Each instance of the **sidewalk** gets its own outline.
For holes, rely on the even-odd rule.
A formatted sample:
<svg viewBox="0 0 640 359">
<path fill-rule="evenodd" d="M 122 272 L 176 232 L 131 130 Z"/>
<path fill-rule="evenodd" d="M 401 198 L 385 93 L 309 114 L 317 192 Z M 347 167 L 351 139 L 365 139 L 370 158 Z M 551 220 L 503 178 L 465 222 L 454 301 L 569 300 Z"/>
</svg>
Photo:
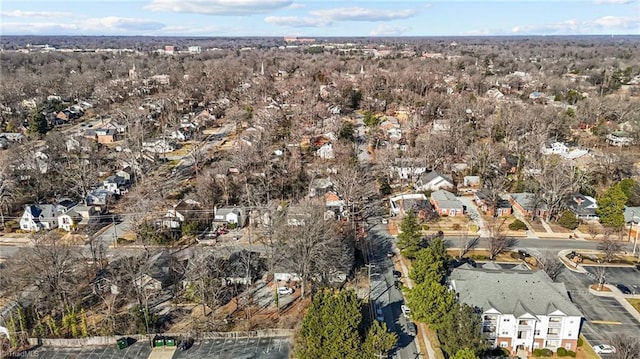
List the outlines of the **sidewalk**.
<svg viewBox="0 0 640 359">
<path fill-rule="evenodd" d="M 421 338 L 425 344 L 426 348 L 427 358 L 432 359 L 436 359 L 437 357 L 432 345 L 426 333 L 426 325 L 423 323 L 418 323 L 419 331 Z M 406 285 L 409 289 L 413 288 L 413 283 L 409 276 L 409 271 L 407 267 L 404 262 L 404 258 L 399 253 L 396 257 L 399 259 L 393 262 L 399 263 L 400 268 L 403 276 L 406 280 Z M 419 348 L 419 352 L 424 354 L 423 348 L 420 348 L 420 340 L 415 340 Z"/>
</svg>

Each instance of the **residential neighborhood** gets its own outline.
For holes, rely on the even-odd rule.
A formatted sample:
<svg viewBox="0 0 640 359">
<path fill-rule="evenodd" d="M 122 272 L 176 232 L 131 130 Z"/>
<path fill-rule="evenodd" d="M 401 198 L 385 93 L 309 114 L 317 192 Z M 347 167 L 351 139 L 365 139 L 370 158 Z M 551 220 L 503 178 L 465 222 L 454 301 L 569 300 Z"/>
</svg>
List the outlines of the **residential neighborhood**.
<svg viewBox="0 0 640 359">
<path fill-rule="evenodd" d="M 396 38 L 252 37 L 243 38 L 3 36 L 0 42 L 3 76 L 0 92 L 0 353 L 48 358 L 114 357 L 335 358 L 462 359 L 572 357 L 583 359 L 636 359 L 640 348 L 640 100 L 638 37 L 400 37 Z"/>
</svg>

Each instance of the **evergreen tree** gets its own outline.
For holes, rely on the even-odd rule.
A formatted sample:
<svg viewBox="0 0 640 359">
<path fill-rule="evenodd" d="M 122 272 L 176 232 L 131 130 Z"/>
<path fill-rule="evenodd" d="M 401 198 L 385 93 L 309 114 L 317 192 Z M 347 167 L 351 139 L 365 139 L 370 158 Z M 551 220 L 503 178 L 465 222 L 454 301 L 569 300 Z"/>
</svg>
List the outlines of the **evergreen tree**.
<svg viewBox="0 0 640 359">
<path fill-rule="evenodd" d="M 450 320 L 450 316 L 456 304 L 454 293 L 446 287 L 435 281 L 426 281 L 421 283 L 416 284 L 414 288 L 409 290 L 406 298 L 412 313 L 412 318 L 417 321 L 429 324 L 432 328 L 437 330 Z"/>
<path fill-rule="evenodd" d="M 485 339 L 482 335 L 482 319 L 479 313 L 470 306 L 465 304 L 461 304 L 456 306 L 451 316 L 451 320 L 447 321 L 438 332 L 438 338 L 442 344 L 442 348 L 450 357 L 456 355 L 461 351 L 465 349 L 470 349 L 474 356 L 482 353 L 487 347 Z"/>
<path fill-rule="evenodd" d="M 299 359 L 332 358 L 360 358 L 361 340 L 358 330 L 361 320 L 360 303 L 353 290 L 334 293 L 327 291 L 316 294 L 308 311 L 303 320 L 301 329 L 298 336 L 296 353 Z"/>
<path fill-rule="evenodd" d="M 615 228 L 619 228 L 623 226 L 625 222 L 623 213 L 625 204 L 627 202 L 627 198 L 619 182 L 607 190 L 598 199 L 598 206 L 596 212 L 600 218 L 601 223 L 605 226 Z"/>
<path fill-rule="evenodd" d="M 465 348 L 463 349 L 458 350 L 452 358 L 453 359 L 478 359 L 478 357 L 471 348 Z"/>
<path fill-rule="evenodd" d="M 418 222 L 417 217 L 414 211 L 410 210 L 403 219 L 400 225 L 400 232 L 398 235 L 398 241 L 397 246 L 407 258 L 413 259 L 421 248 L 421 240 L 422 236 L 421 231 L 421 227 Z"/>
<path fill-rule="evenodd" d="M 394 346 L 397 340 L 396 334 L 388 331 L 385 323 L 380 323 L 379 321 L 375 321 L 369 329 L 363 346 L 364 357 L 374 359 L 384 357 Z"/>
<path fill-rule="evenodd" d="M 42 112 L 41 106 L 33 109 L 29 116 L 29 126 L 28 130 L 30 134 L 38 135 L 45 134 L 48 129 L 48 125 L 45 116 Z"/>
</svg>

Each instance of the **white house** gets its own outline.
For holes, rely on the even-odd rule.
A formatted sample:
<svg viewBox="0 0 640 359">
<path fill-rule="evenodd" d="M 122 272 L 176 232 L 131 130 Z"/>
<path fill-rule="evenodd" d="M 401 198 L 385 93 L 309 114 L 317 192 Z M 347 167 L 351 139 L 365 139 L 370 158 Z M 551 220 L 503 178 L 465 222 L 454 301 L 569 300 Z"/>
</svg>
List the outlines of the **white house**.
<svg viewBox="0 0 640 359">
<path fill-rule="evenodd" d="M 448 177 L 443 175 L 436 171 L 432 171 L 428 173 L 423 173 L 418 179 L 415 184 L 415 189 L 419 191 L 434 191 L 444 189 L 452 189 L 455 187 L 453 181 Z"/>
<path fill-rule="evenodd" d="M 156 153 L 165 153 L 172 152 L 176 150 L 175 146 L 170 142 L 163 139 L 160 139 L 155 141 L 149 142 L 143 142 L 143 149 L 149 152 Z"/>
<path fill-rule="evenodd" d="M 494 346 L 508 349 L 514 355 L 520 350 L 532 353 L 534 349 L 548 348 L 555 351 L 559 348 L 576 351 L 581 325 L 582 315 L 578 308 L 571 302 L 564 283 L 552 282 L 544 271 L 531 271 L 524 263 L 508 270 L 495 263 L 491 262 L 478 269 L 466 264 L 455 268 L 448 279 L 450 288 L 455 291 L 459 301 L 480 309 L 482 313 L 483 325 L 483 332 Z"/>
<path fill-rule="evenodd" d="M 333 147 L 331 143 L 326 143 L 319 148 L 316 153 L 318 157 L 322 158 L 323 159 L 333 159 L 334 157 L 334 152 Z"/>
<path fill-rule="evenodd" d="M 25 209 L 20 220 L 20 229 L 27 231 L 38 231 L 42 229 L 49 230 L 56 228 L 58 224 L 58 217 L 59 213 L 56 205 L 50 204 L 32 204 L 30 205 L 25 205 Z"/>
<path fill-rule="evenodd" d="M 71 231 L 79 226 L 83 226 L 90 225 L 98 221 L 97 217 L 98 213 L 95 207 L 89 206 L 78 205 L 73 207 L 65 213 L 58 216 L 58 227 L 67 231 Z"/>
<path fill-rule="evenodd" d="M 567 154 L 569 151 L 569 147 L 564 144 L 565 143 L 558 142 L 554 142 L 548 148 L 544 147 L 542 148 L 541 152 L 544 154 L 556 154 L 560 155 Z"/>
<path fill-rule="evenodd" d="M 214 222 L 225 222 L 231 224 L 235 224 L 239 227 L 244 227 L 246 221 L 246 217 L 242 208 L 234 207 L 225 207 L 219 208 L 215 207 L 214 210 Z"/>
<path fill-rule="evenodd" d="M 390 170 L 390 176 L 393 178 L 397 178 L 405 180 L 415 178 L 421 175 L 426 172 L 427 168 L 424 164 L 424 160 L 409 158 L 396 158 L 393 165 Z"/>
</svg>

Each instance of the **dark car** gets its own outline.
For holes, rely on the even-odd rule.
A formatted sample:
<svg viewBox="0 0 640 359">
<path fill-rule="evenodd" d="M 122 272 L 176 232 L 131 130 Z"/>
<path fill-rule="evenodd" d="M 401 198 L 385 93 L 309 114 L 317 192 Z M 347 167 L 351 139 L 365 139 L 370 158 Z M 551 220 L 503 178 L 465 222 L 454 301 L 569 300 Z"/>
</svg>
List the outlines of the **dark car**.
<svg viewBox="0 0 640 359">
<path fill-rule="evenodd" d="M 407 334 L 408 334 L 415 337 L 417 334 L 417 330 L 416 325 L 412 322 L 408 321 L 410 322 L 407 322 Z"/>
<path fill-rule="evenodd" d="M 616 284 L 616 288 L 620 290 L 623 294 L 632 294 L 632 291 L 626 286 L 622 284 Z"/>
<path fill-rule="evenodd" d="M 188 338 L 186 339 L 182 339 L 178 342 L 177 349 L 180 350 L 186 350 L 190 348 L 193 344 L 194 343 L 194 339 L 192 338 Z"/>
</svg>

